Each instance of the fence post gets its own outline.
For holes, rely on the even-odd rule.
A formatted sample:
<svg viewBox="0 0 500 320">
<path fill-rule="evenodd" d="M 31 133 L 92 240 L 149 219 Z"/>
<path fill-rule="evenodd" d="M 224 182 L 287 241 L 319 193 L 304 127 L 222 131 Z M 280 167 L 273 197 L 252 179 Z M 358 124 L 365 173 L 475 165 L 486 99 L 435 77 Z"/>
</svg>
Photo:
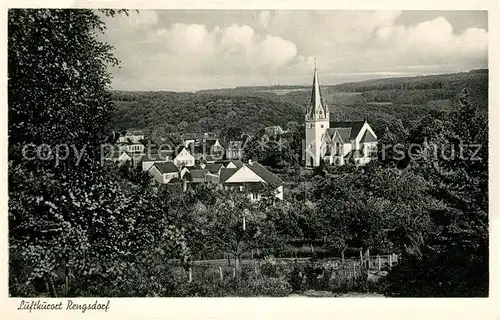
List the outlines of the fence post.
<svg viewBox="0 0 500 320">
<path fill-rule="evenodd" d="M 189 282 L 192 282 L 192 269 L 190 266 L 188 275 L 189 277 Z"/>
<path fill-rule="evenodd" d="M 342 266 L 344 263 L 344 249 L 341 253 Z"/>
<path fill-rule="evenodd" d="M 363 257 L 362 250 L 359 251 L 360 257 L 360 263 L 362 267 L 363 265 Z"/>
<path fill-rule="evenodd" d="M 378 269 L 379 273 L 381 270 L 381 260 L 380 255 L 377 255 Z"/>
<path fill-rule="evenodd" d="M 236 267 L 233 267 L 233 278 L 237 277 L 236 276 Z"/>
<path fill-rule="evenodd" d="M 314 257 L 314 248 L 312 244 L 310 244 L 311 252 Z"/>
<path fill-rule="evenodd" d="M 232 265 L 230 263 L 230 257 L 229 253 L 226 253 L 228 264 L 228 266 Z"/>
<path fill-rule="evenodd" d="M 392 255 L 393 254 L 389 255 L 389 265 L 392 269 L 392 263 L 393 265 L 392 259 Z"/>
<path fill-rule="evenodd" d="M 219 271 L 220 279 L 222 282 L 223 279 L 223 275 L 222 268 L 223 267 L 219 266 Z"/>
<path fill-rule="evenodd" d="M 356 278 L 356 267 L 354 262 L 353 264 L 353 274 L 355 280 Z"/>
<path fill-rule="evenodd" d="M 367 256 L 367 268 L 370 269 L 371 265 L 370 252 L 368 248 L 366 252 Z"/>
<path fill-rule="evenodd" d="M 253 261 L 254 257 L 254 251 L 255 250 L 251 249 L 251 258 Z"/>
</svg>

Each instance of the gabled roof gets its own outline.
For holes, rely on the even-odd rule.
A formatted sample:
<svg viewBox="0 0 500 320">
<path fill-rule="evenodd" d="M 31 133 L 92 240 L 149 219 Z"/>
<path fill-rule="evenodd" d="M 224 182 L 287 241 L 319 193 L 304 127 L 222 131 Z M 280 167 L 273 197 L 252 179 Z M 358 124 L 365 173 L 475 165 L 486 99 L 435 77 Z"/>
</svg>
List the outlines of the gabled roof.
<svg viewBox="0 0 500 320">
<path fill-rule="evenodd" d="M 369 130 L 366 130 L 360 141 L 361 143 L 368 142 L 377 142 L 377 140 Z"/>
<path fill-rule="evenodd" d="M 172 173 L 179 172 L 179 170 L 175 165 L 174 163 L 170 162 L 164 162 L 160 163 L 156 163 L 151 167 L 156 167 L 159 171 L 161 173 Z"/>
<path fill-rule="evenodd" d="M 145 145 L 141 142 L 135 142 L 133 141 L 129 138 L 127 138 L 126 141 L 122 141 L 115 143 L 118 145 Z"/>
<path fill-rule="evenodd" d="M 220 174 L 220 183 L 223 183 L 233 175 L 240 169 L 238 168 L 232 168 L 226 169 L 228 168 L 222 168 Z"/>
<path fill-rule="evenodd" d="M 253 163 L 251 164 L 246 164 L 244 165 L 248 167 L 267 183 L 273 186 L 279 186 L 283 184 L 282 180 L 260 164 L 258 163 Z"/>
<path fill-rule="evenodd" d="M 182 137 L 183 140 L 187 140 L 204 139 L 216 139 L 217 137 L 216 133 L 212 132 L 189 132 L 183 134 Z"/>
<path fill-rule="evenodd" d="M 327 133 L 330 138 L 334 138 L 333 137 L 336 131 L 337 132 L 343 142 L 349 142 L 351 136 L 352 128 L 329 128 L 328 130 L 327 128 Z"/>
<path fill-rule="evenodd" d="M 222 148 L 226 148 L 227 145 L 225 141 L 221 139 L 204 139 L 196 143 L 190 143 L 187 145 L 187 149 L 197 155 L 204 154 L 210 155 L 214 150 L 215 152 L 214 146 L 217 142 L 217 140 Z"/>
<path fill-rule="evenodd" d="M 237 168 L 241 168 L 244 164 L 243 161 L 235 159 L 236 160 L 230 160 L 229 163 L 233 163 Z"/>
<path fill-rule="evenodd" d="M 192 155 L 192 154 L 190 149 L 183 146 L 179 146 L 176 151 L 175 156 L 175 157 L 179 155 L 184 149 L 191 155 Z"/>
<path fill-rule="evenodd" d="M 205 175 L 210 171 L 206 169 L 197 169 L 195 170 L 191 170 L 189 171 L 189 175 L 194 179 L 205 179 Z"/>
<path fill-rule="evenodd" d="M 361 130 L 365 123 L 365 121 L 355 121 L 351 122 L 330 122 L 330 129 L 339 129 L 341 128 L 346 129 L 350 129 L 349 139 L 344 139 L 344 141 L 354 140 L 357 136 Z"/>
<path fill-rule="evenodd" d="M 134 130 L 130 131 L 131 134 L 135 136 L 142 136 L 144 135 L 142 131 L 138 130 Z"/>
<path fill-rule="evenodd" d="M 219 172 L 223 166 L 221 163 L 208 163 L 210 164 L 206 164 L 205 169 L 210 171 L 210 173 L 214 174 Z"/>
<path fill-rule="evenodd" d="M 222 164 L 224 168 L 227 168 L 229 164 L 233 163 L 236 168 L 241 168 L 244 164 L 241 160 L 235 159 L 231 160 L 219 160 L 214 162 L 217 163 Z"/>
</svg>

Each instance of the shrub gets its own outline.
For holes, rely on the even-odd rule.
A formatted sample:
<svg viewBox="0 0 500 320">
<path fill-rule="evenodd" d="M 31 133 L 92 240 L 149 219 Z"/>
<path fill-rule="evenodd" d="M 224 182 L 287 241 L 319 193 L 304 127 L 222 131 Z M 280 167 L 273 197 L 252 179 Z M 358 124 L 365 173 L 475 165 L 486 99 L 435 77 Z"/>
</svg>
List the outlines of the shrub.
<svg viewBox="0 0 500 320">
<path fill-rule="evenodd" d="M 288 265 L 283 261 L 278 261 L 272 256 L 266 256 L 260 263 L 260 269 L 262 276 L 267 277 L 277 278 L 281 278 L 286 277 L 290 269 Z"/>
<path fill-rule="evenodd" d="M 242 286 L 240 292 L 244 296 L 261 296 L 280 297 L 287 296 L 293 292 L 292 288 L 285 278 L 280 278 L 261 277 L 257 278 L 250 278 L 246 286 Z"/>
</svg>

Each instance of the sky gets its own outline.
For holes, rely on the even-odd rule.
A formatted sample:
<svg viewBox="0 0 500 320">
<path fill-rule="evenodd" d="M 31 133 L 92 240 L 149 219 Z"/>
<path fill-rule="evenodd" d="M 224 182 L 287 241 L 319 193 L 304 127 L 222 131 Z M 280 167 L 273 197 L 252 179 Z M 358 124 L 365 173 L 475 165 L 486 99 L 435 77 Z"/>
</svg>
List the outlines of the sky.
<svg viewBox="0 0 500 320">
<path fill-rule="evenodd" d="M 329 11 L 181 10 L 140 10 L 113 18 L 105 18 L 107 29 L 101 39 L 115 46 L 114 54 L 121 61 L 120 68 L 111 68 L 113 89 L 142 91 L 157 90 L 180 91 L 194 91 L 204 89 L 259 85 L 310 85 L 316 60 L 321 84 L 333 84 L 378 78 L 459 72 L 488 67 L 488 32 L 487 11 Z"/>
</svg>

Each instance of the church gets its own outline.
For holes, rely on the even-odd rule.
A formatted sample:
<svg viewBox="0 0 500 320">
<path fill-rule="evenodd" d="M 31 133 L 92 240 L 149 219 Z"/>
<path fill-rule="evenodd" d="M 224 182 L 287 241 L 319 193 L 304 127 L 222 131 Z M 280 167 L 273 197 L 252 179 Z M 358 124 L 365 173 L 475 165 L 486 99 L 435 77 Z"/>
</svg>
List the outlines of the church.
<svg viewBox="0 0 500 320">
<path fill-rule="evenodd" d="M 330 121 L 330 112 L 322 97 L 316 66 L 315 68 L 310 102 L 306 109 L 305 122 L 305 134 L 303 158 L 306 167 L 317 167 L 322 163 L 336 165 L 343 165 L 347 163 L 352 163 L 358 165 L 363 165 L 377 158 L 377 136 L 366 120 L 360 121 L 342 122 Z"/>
</svg>

